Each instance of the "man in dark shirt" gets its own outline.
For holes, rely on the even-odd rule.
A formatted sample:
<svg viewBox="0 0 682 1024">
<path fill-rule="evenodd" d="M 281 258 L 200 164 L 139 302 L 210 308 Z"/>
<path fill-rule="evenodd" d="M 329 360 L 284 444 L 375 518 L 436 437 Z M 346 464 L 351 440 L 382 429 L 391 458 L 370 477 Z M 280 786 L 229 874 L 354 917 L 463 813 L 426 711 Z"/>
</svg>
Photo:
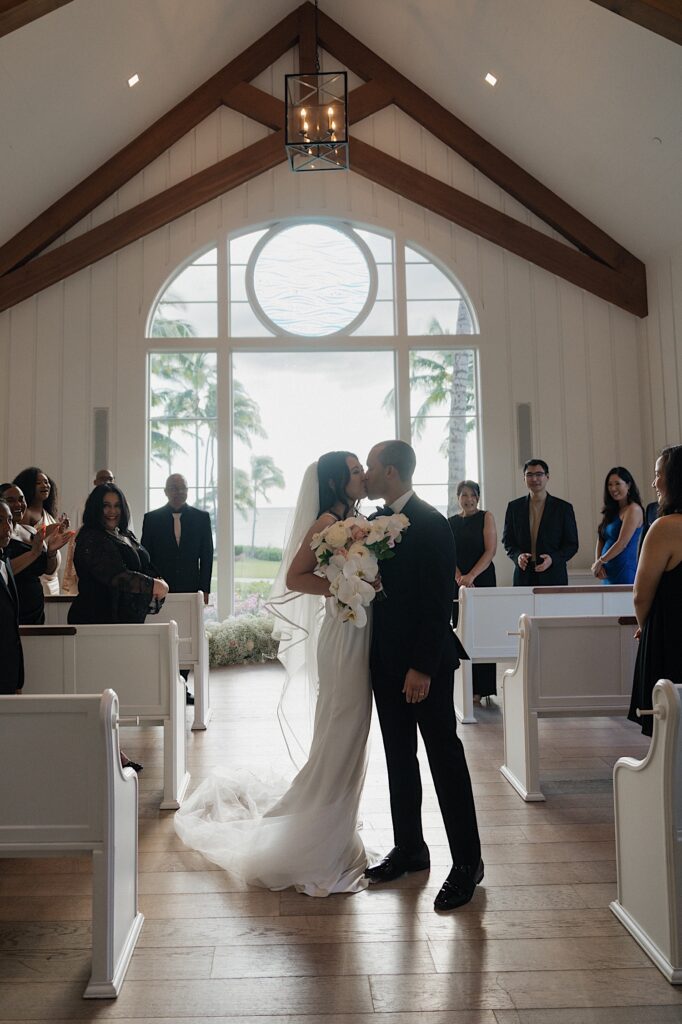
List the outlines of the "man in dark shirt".
<svg viewBox="0 0 682 1024">
<path fill-rule="evenodd" d="M 548 493 L 549 465 L 542 459 L 530 459 L 524 466 L 524 478 L 529 495 L 512 501 L 507 506 L 502 544 L 515 567 L 513 581 L 513 586 L 545 586 L 568 585 L 567 563 L 577 552 L 579 544 L 574 511 L 571 504 Z"/>
<path fill-rule="evenodd" d="M 141 544 L 146 549 L 155 568 L 167 582 L 171 592 L 192 593 L 203 591 L 205 605 L 209 600 L 213 559 L 213 544 L 211 524 L 208 512 L 187 505 L 188 484 L 181 474 L 171 474 L 166 481 L 165 492 L 168 502 L 165 506 L 144 515 Z M 195 701 L 189 692 L 186 699 L 190 704 Z M 183 677 L 187 678 L 188 672 L 182 671 Z"/>
</svg>

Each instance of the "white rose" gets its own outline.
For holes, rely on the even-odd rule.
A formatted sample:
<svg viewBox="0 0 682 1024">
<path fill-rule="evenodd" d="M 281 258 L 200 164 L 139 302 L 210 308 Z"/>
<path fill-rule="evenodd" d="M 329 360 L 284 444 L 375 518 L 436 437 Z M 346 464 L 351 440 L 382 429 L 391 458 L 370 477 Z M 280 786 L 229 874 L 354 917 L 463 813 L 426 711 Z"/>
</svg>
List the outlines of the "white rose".
<svg viewBox="0 0 682 1024">
<path fill-rule="evenodd" d="M 344 546 L 346 542 L 348 535 L 347 529 L 342 522 L 337 522 L 328 527 L 325 533 L 325 541 L 333 550 Z"/>
</svg>

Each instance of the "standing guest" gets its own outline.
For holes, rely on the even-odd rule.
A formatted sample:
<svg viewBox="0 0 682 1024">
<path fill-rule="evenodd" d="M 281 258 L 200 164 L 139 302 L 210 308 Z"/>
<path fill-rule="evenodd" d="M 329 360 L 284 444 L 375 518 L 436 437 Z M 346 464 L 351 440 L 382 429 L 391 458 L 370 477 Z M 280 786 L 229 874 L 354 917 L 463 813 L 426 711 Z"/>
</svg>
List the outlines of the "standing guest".
<svg viewBox="0 0 682 1024">
<path fill-rule="evenodd" d="M 93 489 L 86 502 L 83 514 L 83 523 L 76 540 L 74 562 L 79 581 L 79 593 L 72 603 L 67 620 L 74 624 L 97 623 L 123 623 L 144 622 L 153 598 L 165 598 L 169 586 L 154 570 L 148 552 L 139 544 L 129 528 L 129 510 L 124 494 L 115 484 L 103 484 Z"/>
<path fill-rule="evenodd" d="M 66 515 L 59 516 L 57 505 L 57 488 L 53 480 L 37 467 L 28 467 L 20 472 L 12 481 L 24 494 L 28 506 L 24 519 L 24 524 L 38 528 L 44 525 L 47 538 L 55 529 L 63 533 L 69 530 L 69 521 Z M 41 578 L 44 594 L 48 596 L 58 596 L 60 591 L 58 573 L 61 557 L 58 551 L 55 572 L 43 574 Z"/>
<path fill-rule="evenodd" d="M 529 495 L 512 501 L 507 506 L 503 536 L 503 544 L 509 557 L 514 563 L 513 586 L 552 586 L 568 584 L 567 563 L 577 552 L 579 544 L 574 511 L 571 504 L 548 493 L 549 466 L 543 459 L 529 459 L 524 466 L 524 478 Z"/>
<path fill-rule="evenodd" d="M 13 516 L 14 526 L 11 538 L 6 550 L 6 557 L 10 560 L 15 580 L 19 602 L 19 625 L 41 625 L 45 622 L 44 595 L 41 579 L 42 574 L 51 574 L 56 570 L 58 550 L 72 539 L 72 532 L 53 531 L 45 538 L 45 528 L 24 525 L 23 520 L 27 506 L 23 492 L 13 484 L 0 484 L 0 497 L 7 503 Z"/>
<path fill-rule="evenodd" d="M 497 533 L 495 521 L 491 512 L 479 509 L 480 489 L 478 482 L 463 479 L 457 486 L 457 497 L 461 511 L 448 519 L 455 540 L 457 563 L 455 578 L 458 588 L 477 587 L 496 587 L 496 576 L 493 561 L 497 548 Z M 473 698 L 475 704 L 480 704 L 482 698 L 496 694 L 496 664 L 473 664 Z M 453 606 L 453 626 L 457 627 L 459 606 L 456 601 Z"/>
<path fill-rule="evenodd" d="M 6 562 L 4 555 L 13 530 L 13 517 L 7 502 L 0 500 L 0 695 L 21 694 L 24 683 L 23 653 L 18 628 L 19 602 L 11 565 Z"/>
<path fill-rule="evenodd" d="M 168 583 L 171 592 L 192 593 L 203 591 L 205 605 L 209 600 L 213 560 L 213 544 L 211 524 L 208 512 L 187 505 L 188 487 L 186 479 L 181 474 L 172 474 L 167 479 L 164 492 L 168 500 L 165 506 L 144 515 L 141 543 Z M 187 690 L 186 699 L 188 704 L 194 704 L 194 697 Z M 187 680 L 188 672 L 184 669 L 181 674 Z"/>
<path fill-rule="evenodd" d="M 640 643 L 635 667 L 632 698 L 628 718 L 641 725 L 642 732 L 649 737 L 653 733 L 653 716 L 637 717 L 637 709 L 651 710 L 653 688 L 658 679 L 665 678 L 682 685 L 682 643 L 680 627 L 680 610 L 682 606 L 682 445 L 664 448 L 656 462 L 654 485 L 659 497 L 659 517 L 650 527 L 643 545 L 634 584 L 634 606 L 639 627 Z"/>
<path fill-rule="evenodd" d="M 602 520 L 599 526 L 596 550 L 596 558 L 591 571 L 595 577 L 610 585 L 628 585 L 634 582 L 637 565 L 638 544 L 644 518 L 644 513 L 638 488 L 631 474 L 626 468 L 620 466 L 611 468 L 607 474 L 604 486 L 604 503 L 602 511 Z"/>
<path fill-rule="evenodd" d="M 68 548 L 66 560 L 66 565 L 63 574 L 61 584 L 61 592 L 66 595 L 75 596 L 78 592 L 78 579 L 74 565 L 75 539 L 75 533 Z M 108 468 L 97 470 L 93 482 L 93 488 L 104 484 L 111 484 L 115 483 L 115 478 L 113 472 Z M 77 515 L 77 530 L 80 526 L 81 514 Z M 134 529 L 131 518 L 129 525 L 129 530 L 134 533 Z"/>
<path fill-rule="evenodd" d="M 129 529 L 129 510 L 124 494 L 115 484 L 103 484 L 93 489 L 86 502 L 83 514 L 83 523 L 76 540 L 74 562 L 79 581 L 79 595 L 74 599 L 68 614 L 69 624 L 114 623 L 144 623 L 153 599 L 162 600 L 168 592 L 168 584 L 156 575 L 147 553 Z M 122 764 L 140 772 L 142 766 L 132 761 L 121 751 Z"/>
</svg>

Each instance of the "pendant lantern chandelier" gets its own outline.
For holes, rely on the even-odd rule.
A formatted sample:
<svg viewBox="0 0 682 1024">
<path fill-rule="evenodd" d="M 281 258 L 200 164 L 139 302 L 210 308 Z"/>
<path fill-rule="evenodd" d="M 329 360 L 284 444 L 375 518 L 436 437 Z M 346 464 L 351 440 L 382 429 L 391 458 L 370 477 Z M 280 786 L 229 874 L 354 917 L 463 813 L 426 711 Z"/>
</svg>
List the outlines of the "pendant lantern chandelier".
<svg viewBox="0 0 682 1024">
<path fill-rule="evenodd" d="M 343 71 L 323 72 L 320 65 L 317 15 L 319 0 L 315 1 L 315 71 L 285 75 L 285 144 L 291 169 L 295 171 L 348 170 L 348 158 L 347 73 Z"/>
</svg>

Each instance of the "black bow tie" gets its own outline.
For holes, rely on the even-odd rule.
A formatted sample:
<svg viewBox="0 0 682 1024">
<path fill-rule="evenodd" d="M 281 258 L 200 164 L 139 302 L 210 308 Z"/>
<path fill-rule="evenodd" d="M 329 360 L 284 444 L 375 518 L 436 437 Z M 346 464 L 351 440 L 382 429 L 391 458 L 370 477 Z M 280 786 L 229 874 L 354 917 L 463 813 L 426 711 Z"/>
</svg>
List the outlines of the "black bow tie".
<svg viewBox="0 0 682 1024">
<path fill-rule="evenodd" d="M 394 514 L 393 509 L 389 506 L 377 506 L 375 516 L 389 516 Z"/>
</svg>

